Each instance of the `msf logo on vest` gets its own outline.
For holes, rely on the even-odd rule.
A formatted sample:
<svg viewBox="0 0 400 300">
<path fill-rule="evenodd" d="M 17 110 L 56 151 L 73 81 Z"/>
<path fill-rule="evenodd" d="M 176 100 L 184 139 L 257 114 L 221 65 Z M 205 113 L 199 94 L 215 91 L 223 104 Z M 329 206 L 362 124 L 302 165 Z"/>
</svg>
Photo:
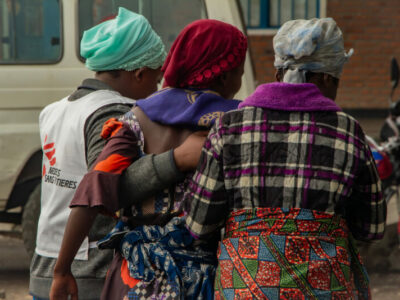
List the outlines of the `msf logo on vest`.
<svg viewBox="0 0 400 300">
<path fill-rule="evenodd" d="M 55 165 L 56 161 L 55 153 L 56 151 L 54 144 L 55 143 L 47 143 L 47 134 L 44 141 L 43 150 L 43 151 L 49 163 L 50 169 Z M 46 175 L 47 171 L 45 159 L 43 162 L 42 177 L 43 177 Z"/>
<path fill-rule="evenodd" d="M 56 151 L 55 144 L 47 141 L 48 137 L 47 134 L 44 141 L 43 150 L 44 153 L 43 162 L 42 179 L 44 183 L 47 183 L 55 185 L 59 187 L 72 189 L 76 189 L 77 185 L 77 181 L 63 178 L 61 169 L 55 167 L 56 161 L 56 154 L 55 156 Z"/>
</svg>

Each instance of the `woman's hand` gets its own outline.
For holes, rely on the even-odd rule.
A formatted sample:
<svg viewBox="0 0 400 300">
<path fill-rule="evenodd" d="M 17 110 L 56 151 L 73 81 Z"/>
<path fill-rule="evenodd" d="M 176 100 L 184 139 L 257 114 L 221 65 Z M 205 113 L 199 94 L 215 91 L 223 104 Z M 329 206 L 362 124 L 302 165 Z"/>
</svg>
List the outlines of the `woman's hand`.
<svg viewBox="0 0 400 300">
<path fill-rule="evenodd" d="M 78 300 L 78 290 L 76 282 L 71 272 L 71 265 L 78 250 L 89 231 L 98 213 L 98 208 L 94 207 L 90 208 L 77 206 L 72 208 L 65 230 L 61 248 L 54 268 L 53 279 L 50 294 L 50 300 Z M 67 298 L 70 294 L 71 298 Z"/>
<path fill-rule="evenodd" d="M 50 292 L 50 300 L 78 300 L 78 290 L 76 282 L 71 272 L 64 274 L 60 274 L 54 273 L 53 280 Z"/>
<path fill-rule="evenodd" d="M 174 157 L 175 163 L 177 167 L 180 171 L 185 172 L 195 170 L 199 161 L 201 154 L 202 148 L 208 134 L 208 131 L 198 131 L 188 136 L 186 140 L 178 147 L 174 151 Z"/>
</svg>

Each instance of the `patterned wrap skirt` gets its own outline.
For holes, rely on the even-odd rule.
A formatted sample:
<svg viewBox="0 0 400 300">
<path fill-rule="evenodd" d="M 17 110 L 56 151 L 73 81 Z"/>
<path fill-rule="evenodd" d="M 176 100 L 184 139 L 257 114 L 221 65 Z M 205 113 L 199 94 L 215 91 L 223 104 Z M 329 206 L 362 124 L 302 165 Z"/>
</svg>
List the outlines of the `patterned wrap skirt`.
<svg viewBox="0 0 400 300">
<path fill-rule="evenodd" d="M 360 260 L 360 256 L 344 219 L 336 215 L 304 209 L 259 208 L 250 210 L 239 210 L 232 213 L 227 221 L 225 236 L 218 250 L 219 265 L 216 272 L 215 289 L 215 299 L 358 299 L 370 299 L 369 280 L 365 269 Z"/>
<path fill-rule="evenodd" d="M 181 299 L 213 299 L 213 287 L 217 262 L 215 253 L 216 246 L 210 250 L 197 242 L 186 228 L 184 217 L 174 217 L 164 226 L 149 225 L 136 227 L 133 231 L 129 225 L 119 222 L 112 232 L 98 243 L 99 249 L 114 248 L 117 252 L 108 272 L 101 299 L 125 300 L 138 299 L 158 299 L 162 300 Z"/>
</svg>

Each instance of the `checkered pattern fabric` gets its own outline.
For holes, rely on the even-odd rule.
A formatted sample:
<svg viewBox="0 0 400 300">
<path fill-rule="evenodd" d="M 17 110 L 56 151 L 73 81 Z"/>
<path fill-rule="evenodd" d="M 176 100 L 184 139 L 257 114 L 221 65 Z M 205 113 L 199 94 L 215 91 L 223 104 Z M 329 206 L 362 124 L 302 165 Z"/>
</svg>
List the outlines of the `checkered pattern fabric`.
<svg viewBox="0 0 400 300">
<path fill-rule="evenodd" d="M 357 121 L 343 112 L 325 111 L 304 111 L 272 110 L 250 106 L 225 114 L 212 129 L 205 144 L 198 168 L 190 184 L 185 199 L 191 203 L 187 223 L 192 233 L 198 236 L 204 236 L 212 233 L 223 227 L 229 213 L 238 209 L 264 207 L 303 208 L 324 212 L 333 212 L 345 218 L 354 236 L 361 239 L 382 238 L 386 215 L 386 205 L 382 198 L 380 182 L 371 153 L 363 132 Z"/>
<path fill-rule="evenodd" d="M 169 282 L 167 275 L 163 272 L 157 270 L 153 281 L 149 283 L 146 283 L 142 281 L 138 282 L 138 284 L 128 291 L 128 300 L 136 300 L 159 299 L 168 300 L 179 299 L 179 287 L 177 287 L 175 282 Z"/>
</svg>

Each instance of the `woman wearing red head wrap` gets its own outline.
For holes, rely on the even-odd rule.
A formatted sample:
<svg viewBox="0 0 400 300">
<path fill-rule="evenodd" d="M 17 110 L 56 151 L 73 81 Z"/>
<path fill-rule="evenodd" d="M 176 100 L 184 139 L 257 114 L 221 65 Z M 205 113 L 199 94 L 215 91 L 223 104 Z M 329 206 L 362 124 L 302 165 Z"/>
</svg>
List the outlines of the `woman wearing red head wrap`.
<svg viewBox="0 0 400 300">
<path fill-rule="evenodd" d="M 236 100 L 230 100 L 240 88 L 247 46 L 246 37 L 234 26 L 215 20 L 199 20 L 188 25 L 179 35 L 173 45 L 162 69 L 165 73 L 164 88 L 145 99 L 139 100 L 131 111 L 117 120 L 112 120 L 105 124 L 103 135 L 109 140 L 91 170 L 82 180 L 71 203 L 72 211 L 66 228 L 61 251 L 56 267 L 57 272 L 68 270 L 68 263 L 76 247 L 89 230 L 91 221 L 97 212 L 113 213 L 123 208 L 126 215 L 108 235 L 98 243 L 99 248 L 116 248 L 116 255 L 109 271 L 101 299 L 211 299 L 213 295 L 213 286 L 216 263 L 216 242 L 211 241 L 196 243 L 185 226 L 185 213 L 187 204 L 182 202 L 183 192 L 192 173 L 188 172 L 168 186 L 155 185 L 147 195 L 152 194 L 151 199 L 132 199 L 125 189 L 121 191 L 120 177 L 129 165 L 144 155 L 164 153 L 168 149 L 180 170 L 193 171 L 200 155 L 200 142 L 195 156 L 188 154 L 194 147 L 186 151 L 182 151 L 185 139 L 195 131 L 208 130 L 219 117 L 227 111 L 235 109 L 240 102 Z M 154 179 L 143 177 L 130 185 L 142 188 Z M 140 173 L 140 168 L 133 170 Z M 158 162 L 155 157 L 152 162 Z"/>
<path fill-rule="evenodd" d="M 177 38 L 173 44 L 162 69 L 165 81 L 164 86 L 181 87 L 213 88 L 218 86 L 215 80 L 221 75 L 234 69 L 243 64 L 247 47 L 247 40 L 238 29 L 225 23 L 215 20 L 199 20 L 192 23 L 185 28 Z"/>
</svg>

